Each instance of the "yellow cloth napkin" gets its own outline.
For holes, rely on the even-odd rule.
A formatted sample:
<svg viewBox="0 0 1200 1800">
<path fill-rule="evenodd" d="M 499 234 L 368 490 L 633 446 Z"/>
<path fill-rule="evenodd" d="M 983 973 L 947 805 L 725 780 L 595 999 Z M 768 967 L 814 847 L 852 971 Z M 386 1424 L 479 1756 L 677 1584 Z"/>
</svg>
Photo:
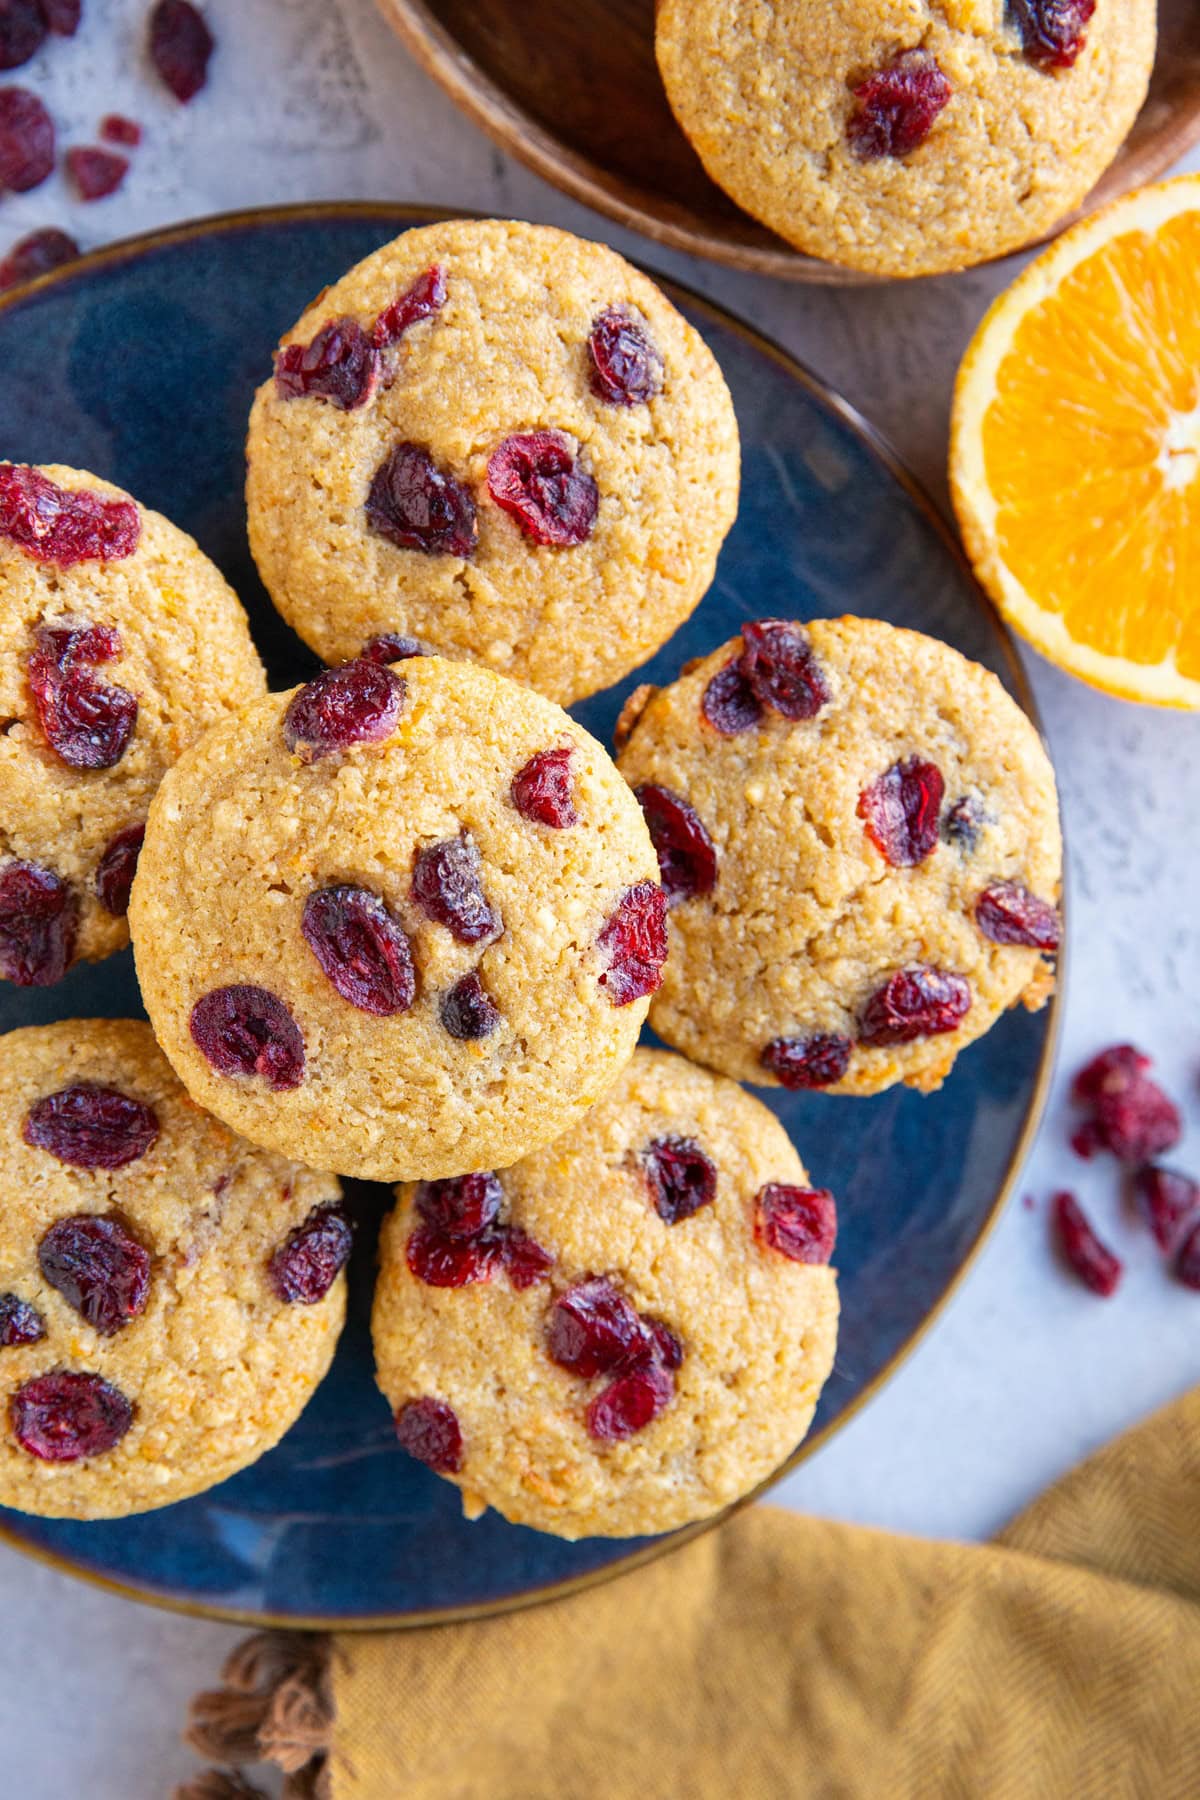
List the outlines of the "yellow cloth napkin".
<svg viewBox="0 0 1200 1800">
<path fill-rule="evenodd" d="M 317 1676 L 321 1640 L 255 1638 L 226 1665 L 230 1691 L 198 1698 L 190 1737 L 200 1750 L 233 1761 L 264 1748 L 292 1772 L 288 1793 L 338 1800 L 754 1800 L 790 1795 L 815 1800 L 1200 1800 L 1200 1389 L 1111 1445 L 1053 1487 L 986 1548 L 910 1539 L 758 1506 L 658 1562 L 571 1598 L 504 1618 L 410 1632 L 337 1635 Z M 180 1800 L 218 1800 L 254 1789 L 201 1785 L 179 1789 Z M 228 1709 L 240 1705 L 239 1735 L 230 1735 Z"/>
</svg>

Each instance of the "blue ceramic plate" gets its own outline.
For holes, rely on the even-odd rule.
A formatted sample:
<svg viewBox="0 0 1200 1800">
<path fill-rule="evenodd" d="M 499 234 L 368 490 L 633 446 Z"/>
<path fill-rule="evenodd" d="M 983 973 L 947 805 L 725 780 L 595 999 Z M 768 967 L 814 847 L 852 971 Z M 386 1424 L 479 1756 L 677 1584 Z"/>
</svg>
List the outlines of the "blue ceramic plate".
<svg viewBox="0 0 1200 1800">
<path fill-rule="evenodd" d="M 241 594 L 276 688 L 307 677 L 314 661 L 270 607 L 248 554 L 242 497 L 244 429 L 253 391 L 270 367 L 272 347 L 321 287 L 399 231 L 428 217 L 398 206 L 320 206 L 205 221 L 113 247 L 0 302 L 0 456 L 86 467 L 117 482 L 194 534 Z M 457 1492 L 401 1453 L 373 1378 L 368 1328 L 375 1223 L 388 1203 L 386 1189 L 350 1184 L 362 1226 L 353 1266 L 350 1319 L 331 1374 L 284 1441 L 256 1465 L 197 1499 L 126 1521 L 75 1524 L 0 1512 L 0 1529 L 10 1543 L 142 1599 L 259 1622 L 393 1626 L 516 1606 L 602 1577 L 681 1539 L 562 1543 L 488 1515 L 475 1525 L 462 1520 Z M 577 709 L 582 722 L 605 742 L 635 681 L 666 681 L 765 611 L 803 618 L 852 611 L 923 629 L 994 669 L 1028 710 L 1033 707 L 1012 647 L 935 511 L 864 422 L 797 364 L 731 318 L 665 285 L 712 346 L 733 392 L 743 436 L 742 512 L 721 556 L 715 585 L 690 622 L 645 670 Z M 1053 1014 L 1011 1013 L 966 1054 L 935 1098 L 897 1090 L 870 1101 L 764 1091 L 820 1180 L 839 1196 L 842 1327 L 837 1360 L 804 1454 L 835 1429 L 893 1367 L 952 1286 L 1003 1200 L 1040 1109 L 1054 1027 Z M 130 954 L 78 968 L 52 991 L 0 990 L 0 1030 L 70 1016 L 142 1014 Z"/>
</svg>

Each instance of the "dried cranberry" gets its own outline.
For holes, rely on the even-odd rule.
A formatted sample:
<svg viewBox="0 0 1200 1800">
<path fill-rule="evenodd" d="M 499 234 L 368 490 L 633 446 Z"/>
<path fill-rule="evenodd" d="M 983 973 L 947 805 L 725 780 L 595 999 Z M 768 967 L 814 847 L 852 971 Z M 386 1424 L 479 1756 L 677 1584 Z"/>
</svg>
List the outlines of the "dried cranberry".
<svg viewBox="0 0 1200 1800">
<path fill-rule="evenodd" d="M 127 915 L 132 885 L 145 833 L 145 824 L 137 824 L 120 831 L 110 840 L 98 864 L 95 879 L 95 891 L 100 902 L 109 913 L 119 918 Z"/>
<path fill-rule="evenodd" d="M 154 1108 L 114 1088 L 90 1082 L 79 1082 L 36 1101 L 28 1110 L 21 1133 L 26 1144 L 46 1151 L 65 1164 L 90 1170 L 121 1168 L 147 1154 L 156 1142 L 160 1131 Z"/>
<path fill-rule="evenodd" d="M 82 1214 L 61 1219 L 45 1232 L 38 1249 L 38 1263 L 45 1280 L 102 1336 L 113 1336 L 144 1311 L 149 1293 L 151 1262 L 149 1252 L 116 1217 Z"/>
<path fill-rule="evenodd" d="M 0 0 L 0 70 L 11 70 L 29 62 L 44 41 L 49 28 L 41 0 Z"/>
<path fill-rule="evenodd" d="M 36 629 L 35 648 L 27 660 L 27 676 L 39 724 L 52 750 L 68 766 L 86 771 L 113 767 L 125 753 L 135 729 L 139 707 L 137 697 L 126 688 L 98 681 L 86 666 L 121 655 L 121 639 L 114 627 L 56 623 Z"/>
<path fill-rule="evenodd" d="M 600 1442 L 620 1441 L 645 1428 L 662 1412 L 673 1396 L 674 1384 L 671 1374 L 654 1362 L 611 1382 L 588 1406 L 585 1416 L 586 1428 L 590 1436 Z"/>
<path fill-rule="evenodd" d="M 109 499 L 90 490 L 65 490 L 33 466 L 0 463 L 0 535 L 9 538 L 34 559 L 64 567 L 88 560 L 118 560 L 134 554 L 140 538 L 140 515 L 134 501 Z"/>
<path fill-rule="evenodd" d="M 610 307 L 600 313 L 594 321 L 587 342 L 591 391 L 602 401 L 616 405 L 631 406 L 648 402 L 662 391 L 663 383 L 663 361 L 644 324 L 626 308 Z"/>
<path fill-rule="evenodd" d="M 467 487 L 436 465 L 426 448 L 407 440 L 392 448 L 373 476 L 365 504 L 369 528 L 397 546 L 430 555 L 443 554 L 469 559 L 476 547 L 478 532 L 475 503 Z"/>
<path fill-rule="evenodd" d="M 406 1247 L 406 1261 L 413 1276 L 427 1285 L 444 1288 L 455 1288 L 491 1279 L 501 1254 L 500 1239 L 486 1234 L 478 1238 L 452 1238 L 433 1226 L 419 1226 L 410 1234 Z"/>
<path fill-rule="evenodd" d="M 1134 1191 L 1138 1206 L 1150 1227 L 1159 1246 L 1164 1251 L 1169 1251 L 1180 1235 L 1183 1227 L 1200 1209 L 1200 1184 L 1181 1172 L 1151 1165 L 1138 1169 L 1134 1177 Z"/>
<path fill-rule="evenodd" d="M 39 1312 L 27 1301 L 10 1292 L 0 1294 L 0 1348 L 17 1347 L 39 1341 L 46 1336 L 45 1322 Z"/>
<path fill-rule="evenodd" d="M 558 1298 L 552 1308 L 546 1343 L 551 1360 L 585 1380 L 632 1366 L 648 1355 L 646 1328 L 633 1306 L 608 1279 L 595 1276 L 573 1286 Z"/>
<path fill-rule="evenodd" d="M 556 829 L 562 829 L 577 825 L 579 816 L 573 801 L 571 764 L 572 749 L 558 746 L 535 753 L 518 772 L 512 783 L 511 796 L 514 807 L 525 819 Z"/>
<path fill-rule="evenodd" d="M 833 1033 L 815 1033 L 806 1037 L 778 1038 L 768 1043 L 760 1054 L 760 1064 L 788 1090 L 817 1089 L 835 1084 L 845 1075 L 853 1047 L 850 1037 Z"/>
<path fill-rule="evenodd" d="M 1196 1224 L 1188 1234 L 1181 1246 L 1175 1264 L 1175 1272 L 1178 1279 L 1185 1285 L 1200 1292 L 1200 1224 Z"/>
<path fill-rule="evenodd" d="M 829 688 L 806 635 L 797 624 L 786 620 L 768 619 L 745 624 L 742 631 L 743 649 L 738 664 L 741 674 L 759 702 L 793 721 L 813 719 L 830 698 Z"/>
<path fill-rule="evenodd" d="M 1053 1198 L 1053 1218 L 1059 1247 L 1067 1263 L 1086 1285 L 1103 1297 L 1108 1297 L 1115 1291 L 1122 1273 L 1122 1263 L 1098 1238 L 1072 1193 L 1060 1190 Z"/>
<path fill-rule="evenodd" d="M 158 0 L 150 17 L 149 34 L 149 52 L 152 63 L 165 84 L 180 102 L 187 104 L 206 84 L 208 63 L 214 48 L 214 39 L 202 15 L 189 0 Z"/>
<path fill-rule="evenodd" d="M 271 1257 L 268 1266 L 268 1279 L 276 1295 L 284 1303 L 315 1304 L 325 1297 L 349 1258 L 352 1245 L 352 1226 L 344 1210 L 336 1201 L 314 1207 L 302 1223 L 293 1229 Z"/>
<path fill-rule="evenodd" d="M 1042 70 L 1066 69 L 1074 65 L 1085 44 L 1086 28 L 1095 11 L 1096 0 L 1008 0 L 1026 60 Z"/>
<path fill-rule="evenodd" d="M 395 1414 L 395 1429 L 401 1446 L 414 1458 L 440 1474 L 458 1473 L 462 1464 L 463 1446 L 460 1425 L 452 1408 L 445 1402 L 430 1398 L 422 1398 L 408 1403 Z"/>
<path fill-rule="evenodd" d="M 369 402 L 378 387 L 380 376 L 380 356 L 357 321 L 350 316 L 329 320 L 308 343 L 287 345 L 276 354 L 274 382 L 276 392 L 284 401 L 308 397 L 324 401 L 343 411 L 356 410 Z"/>
<path fill-rule="evenodd" d="M 853 154 L 861 161 L 906 156 L 926 140 L 936 120 L 952 97 L 953 88 L 934 57 L 926 51 L 915 49 L 900 53 L 889 63 L 850 88 L 856 105 L 848 120 L 845 132 Z"/>
<path fill-rule="evenodd" d="M 77 929 L 77 904 L 71 888 L 54 873 L 27 862 L 14 860 L 0 866 L 0 975 L 20 986 L 49 986 L 61 979 L 73 960 Z"/>
<path fill-rule="evenodd" d="M 27 89 L 14 86 L 0 88 L 0 191 L 24 192 L 35 188 L 53 172 L 55 154 L 55 136 L 53 123 L 42 101 Z"/>
<path fill-rule="evenodd" d="M 1121 1091 L 1101 1095 L 1095 1103 L 1094 1121 L 1101 1146 L 1125 1163 L 1139 1164 L 1153 1160 L 1171 1150 L 1179 1141 L 1183 1125 L 1177 1107 L 1155 1083 L 1140 1075 Z"/>
<path fill-rule="evenodd" d="M 755 1201 L 755 1235 L 759 1242 L 792 1260 L 808 1264 L 823 1265 L 831 1261 L 837 1232 L 836 1204 L 829 1190 L 814 1190 L 790 1184 L 769 1183 L 760 1190 Z"/>
<path fill-rule="evenodd" d="M 86 202 L 93 202 L 109 196 L 121 185 L 129 167 L 128 158 L 97 146 L 76 146 L 67 150 L 65 160 L 67 171 L 76 188 L 80 199 Z"/>
<path fill-rule="evenodd" d="M 723 736 L 737 736 L 761 723 L 764 709 L 743 673 L 738 658 L 722 666 L 707 684 L 701 699 L 701 711 L 707 722 Z"/>
<path fill-rule="evenodd" d="M 102 119 L 98 133 L 105 141 L 133 149 L 141 144 L 142 128 L 137 122 L 123 115 L 114 113 L 107 115 Z"/>
<path fill-rule="evenodd" d="M 378 350 L 397 342 L 412 325 L 437 313 L 445 303 L 446 295 L 445 268 L 435 264 L 422 274 L 378 315 L 373 330 L 373 343 Z"/>
<path fill-rule="evenodd" d="M 425 1182 L 418 1188 L 415 1201 L 416 1209 L 427 1224 L 446 1236 L 457 1239 L 467 1239 L 479 1236 L 490 1228 L 498 1218 L 503 1198 L 503 1188 L 494 1172 L 477 1172 L 461 1176 Z"/>
<path fill-rule="evenodd" d="M 668 953 L 668 938 L 666 924 L 666 898 L 661 888 L 652 882 L 642 882 L 627 891 L 597 937 L 597 946 L 608 965 L 599 979 L 613 1005 L 622 1006 L 656 991 L 662 984 L 662 968 Z"/>
<path fill-rule="evenodd" d="M 651 1141 L 642 1152 L 642 1162 L 656 1211 L 665 1222 L 672 1225 L 689 1218 L 715 1199 L 717 1184 L 717 1167 L 694 1138 L 672 1135 Z"/>
<path fill-rule="evenodd" d="M 894 973 L 869 999 L 862 1013 L 860 1034 L 862 1043 L 878 1046 L 896 1045 L 955 1030 L 970 1010 L 971 990 L 966 978 L 933 967 L 920 966 Z"/>
<path fill-rule="evenodd" d="M 564 435 L 553 430 L 511 435 L 490 455 L 487 472 L 489 492 L 497 505 L 517 519 L 523 531 L 539 544 L 567 548 L 581 544 L 592 534 L 600 496 L 595 481 L 579 468 L 570 445 Z"/>
<path fill-rule="evenodd" d="M 380 1017 L 407 1011 L 415 998 L 416 980 L 410 946 L 405 933 L 378 896 L 365 889 L 346 885 L 324 888 L 308 896 L 303 909 L 301 927 L 305 939 L 335 991 L 352 1006 Z"/>
<path fill-rule="evenodd" d="M 483 890 L 481 864 L 478 851 L 467 833 L 463 831 L 459 837 L 431 845 L 420 851 L 415 858 L 412 890 L 415 901 L 430 918 L 447 928 L 459 942 L 476 944 L 497 938 L 502 930 L 501 918 L 488 902 Z"/>
<path fill-rule="evenodd" d="M 439 1016 L 444 1029 L 454 1038 L 461 1041 L 476 1041 L 488 1036 L 495 1031 L 501 1020 L 500 1012 L 485 991 L 477 973 L 473 972 L 464 977 L 442 996 L 439 1005 Z"/>
<path fill-rule="evenodd" d="M 1084 1104 L 1093 1103 L 1106 1094 L 1123 1092 L 1137 1078 L 1151 1067 L 1151 1059 L 1130 1044 L 1114 1045 L 1099 1053 L 1077 1073 L 1072 1086 L 1072 1096 L 1078 1102 Z"/>
<path fill-rule="evenodd" d="M 78 243 L 66 233 L 53 227 L 34 232 L 19 240 L 0 263 L 0 291 L 35 278 L 77 258 L 80 253 Z"/>
<path fill-rule="evenodd" d="M 436 654 L 418 639 L 389 633 L 376 636 L 367 642 L 359 654 L 359 659 L 378 664 L 388 664 L 404 660 Z"/>
<path fill-rule="evenodd" d="M 60 1371 L 37 1376 L 17 1389 L 9 1403 L 9 1420 L 15 1439 L 24 1451 L 47 1462 L 70 1462 L 108 1452 L 120 1441 L 132 1425 L 133 1409 L 125 1394 L 97 1374 Z"/>
<path fill-rule="evenodd" d="M 1017 882 L 1004 881 L 993 884 L 982 892 L 976 901 L 975 912 L 976 921 L 984 936 L 997 944 L 1027 946 L 1049 953 L 1056 952 L 1060 944 L 1061 928 L 1058 913 L 1053 905 L 1041 899 Z"/>
<path fill-rule="evenodd" d="M 1075 1153 L 1083 1160 L 1090 1160 L 1106 1147 L 1103 1135 L 1094 1120 L 1089 1119 L 1083 1122 L 1070 1136 L 1070 1144 Z"/>
<path fill-rule="evenodd" d="M 81 22 L 82 8 L 82 0 L 40 0 L 47 25 L 51 33 L 66 37 L 74 36 Z"/>
<path fill-rule="evenodd" d="M 928 857 L 938 845 L 939 820 L 945 782 L 938 766 L 915 756 L 896 762 L 860 793 L 857 811 L 865 823 L 865 832 L 889 864 L 899 867 L 916 866 Z"/>
<path fill-rule="evenodd" d="M 554 1257 L 516 1226 L 505 1226 L 500 1229 L 500 1251 L 506 1273 L 514 1289 L 525 1290 L 545 1277 L 554 1263 Z"/>
<path fill-rule="evenodd" d="M 261 1076 L 272 1091 L 285 1091 L 299 1086 L 305 1073 L 305 1047 L 299 1027 L 285 1004 L 267 989 L 251 984 L 234 984 L 206 992 L 193 1006 L 190 1017 L 191 1037 L 212 1067 L 223 1075 Z"/>
<path fill-rule="evenodd" d="M 974 851 L 984 822 L 984 814 L 980 803 L 972 796 L 963 796 L 948 809 L 942 827 L 942 833 L 947 842 L 964 852 Z"/>
<path fill-rule="evenodd" d="M 375 743 L 387 738 L 394 729 L 406 695 L 405 682 L 388 667 L 359 659 L 323 672 L 294 694 L 283 717 L 282 728 L 285 745 L 307 764 L 328 755 L 360 743 Z"/>
<path fill-rule="evenodd" d="M 711 891 L 716 884 L 718 865 L 715 847 L 705 825 L 689 802 L 669 789 L 656 784 L 644 784 L 635 789 L 658 859 L 661 884 L 669 906 Z"/>
<path fill-rule="evenodd" d="M 667 1369 L 675 1371 L 682 1365 L 684 1352 L 682 1343 L 662 1321 L 642 1314 L 642 1322 L 646 1332 L 651 1358 Z"/>
</svg>

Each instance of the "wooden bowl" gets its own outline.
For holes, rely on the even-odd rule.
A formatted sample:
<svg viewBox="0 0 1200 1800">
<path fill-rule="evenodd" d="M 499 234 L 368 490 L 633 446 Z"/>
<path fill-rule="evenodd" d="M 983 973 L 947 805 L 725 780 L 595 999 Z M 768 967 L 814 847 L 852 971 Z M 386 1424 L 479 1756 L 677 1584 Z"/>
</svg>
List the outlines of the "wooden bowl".
<svg viewBox="0 0 1200 1800">
<path fill-rule="evenodd" d="M 502 146 L 569 195 L 658 242 L 737 268 L 802 281 L 841 285 L 878 279 L 806 256 L 751 219 L 709 179 L 669 109 L 653 55 L 654 0 L 378 0 L 379 7 L 413 53 L 455 101 Z M 1160 175 L 1200 138 L 1200 7 L 1195 0 L 1159 0 L 1160 48 L 1149 97 L 1122 151 L 1081 210 L 1086 212 Z"/>
</svg>

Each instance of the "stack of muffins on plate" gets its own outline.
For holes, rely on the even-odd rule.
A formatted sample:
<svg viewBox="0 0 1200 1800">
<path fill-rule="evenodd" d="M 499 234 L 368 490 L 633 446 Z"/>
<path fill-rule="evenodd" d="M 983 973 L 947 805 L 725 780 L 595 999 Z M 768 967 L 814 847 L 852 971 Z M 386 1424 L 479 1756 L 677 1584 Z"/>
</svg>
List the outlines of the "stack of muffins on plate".
<svg viewBox="0 0 1200 1800">
<path fill-rule="evenodd" d="M 711 353 L 655 286 L 612 252 L 545 227 L 460 221 L 407 232 L 322 294 L 284 341 L 250 415 L 248 495 L 250 541 L 272 600 L 329 667 L 292 693 L 269 694 L 238 601 L 190 539 L 113 487 L 72 469 L 0 464 L 0 796 L 0 974 L 41 986 L 131 940 L 150 1023 L 81 1021 L 17 1030 L 0 1042 L 0 1099 L 15 1197 L 0 1228 L 0 1504 L 82 1519 L 130 1513 L 193 1494 L 250 1462 L 282 1436 L 330 1365 L 343 1319 L 351 1230 L 336 1175 L 398 1184 L 382 1237 L 373 1322 L 378 1378 L 404 1449 L 461 1487 L 464 1505 L 568 1537 L 658 1532 L 715 1513 L 768 1476 L 805 1433 L 835 1353 L 834 1210 L 772 1114 L 736 1081 L 869 1095 L 900 1081 L 931 1090 L 1005 1008 L 1049 993 L 1061 856 L 1053 775 L 1034 729 L 994 678 L 939 642 L 874 621 L 759 619 L 661 691 L 637 690 L 620 721 L 617 762 L 561 708 L 641 664 L 699 604 L 737 507 L 738 435 L 730 397 Z M 679 1054 L 636 1048 L 645 1017 Z"/>
</svg>

